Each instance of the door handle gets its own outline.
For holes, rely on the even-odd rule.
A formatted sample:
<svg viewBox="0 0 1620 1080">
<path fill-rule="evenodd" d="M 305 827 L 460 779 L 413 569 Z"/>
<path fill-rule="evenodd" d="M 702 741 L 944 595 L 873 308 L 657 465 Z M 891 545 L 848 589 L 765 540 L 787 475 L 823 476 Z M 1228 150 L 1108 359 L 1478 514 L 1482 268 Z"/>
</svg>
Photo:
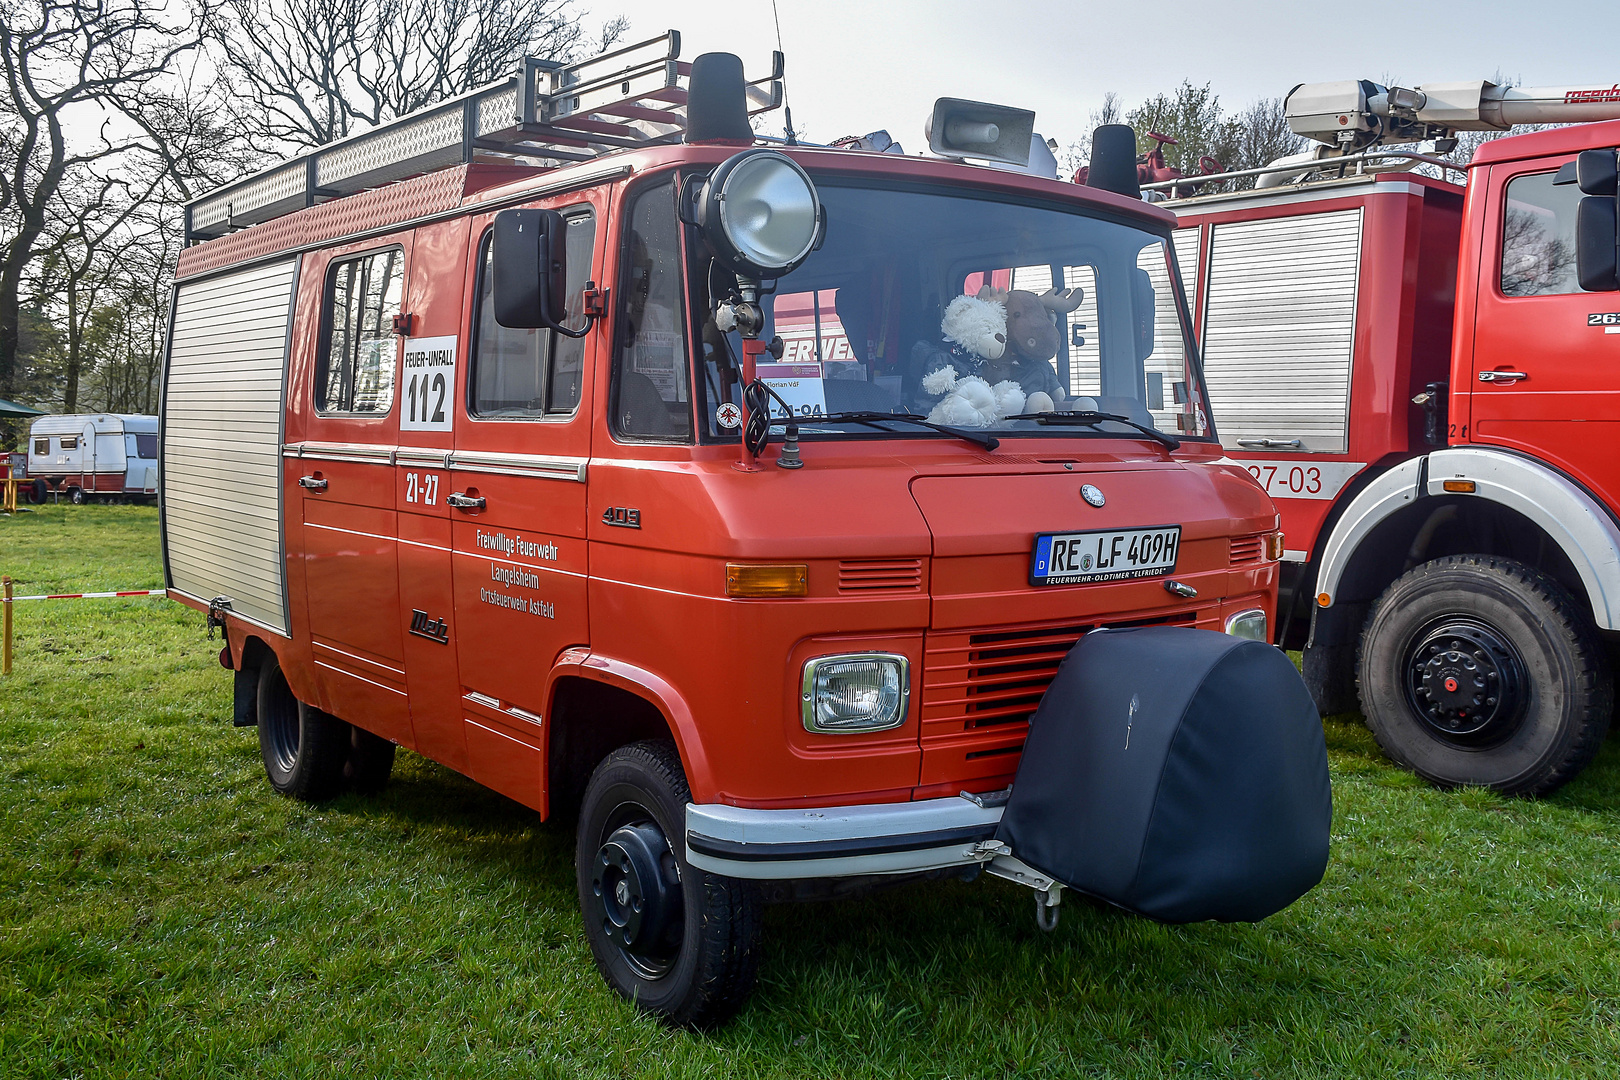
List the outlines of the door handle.
<svg viewBox="0 0 1620 1080">
<path fill-rule="evenodd" d="M 328 486 L 328 480 L 323 478 L 319 478 L 312 476 L 303 476 L 298 480 L 299 485 L 304 488 L 313 491 L 325 491 Z"/>
<path fill-rule="evenodd" d="M 1302 439 L 1276 439 L 1267 437 L 1265 438 L 1238 439 L 1239 445 L 1248 448 L 1277 449 L 1303 449 Z"/>
<path fill-rule="evenodd" d="M 1515 371 L 1482 371 L 1478 373 L 1479 381 L 1485 383 L 1500 383 L 1509 384 L 1528 378 L 1527 373 Z"/>
<path fill-rule="evenodd" d="M 448 506 L 460 509 L 484 509 L 487 501 L 481 496 L 471 497 L 458 492 L 449 494 L 444 501 Z"/>
</svg>

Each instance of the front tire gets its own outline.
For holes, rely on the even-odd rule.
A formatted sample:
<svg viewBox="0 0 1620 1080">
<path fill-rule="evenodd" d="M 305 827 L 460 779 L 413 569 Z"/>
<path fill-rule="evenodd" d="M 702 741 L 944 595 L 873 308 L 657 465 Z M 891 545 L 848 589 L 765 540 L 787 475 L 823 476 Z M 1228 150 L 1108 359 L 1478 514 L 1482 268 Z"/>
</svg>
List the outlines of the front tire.
<svg viewBox="0 0 1620 1080">
<path fill-rule="evenodd" d="M 603 979 L 619 994 L 671 1026 L 713 1027 L 733 1015 L 751 991 L 757 971 L 760 930 L 760 902 L 756 890 L 745 882 L 710 874 L 687 864 L 683 840 L 685 808 L 691 796 L 677 752 L 671 743 L 650 740 L 614 750 L 595 770 L 584 793 L 577 833 L 576 874 L 587 939 Z"/>
<path fill-rule="evenodd" d="M 299 700 L 291 690 L 274 653 L 268 653 L 261 666 L 257 694 L 257 726 L 262 755 L 268 779 L 275 791 L 309 802 L 319 802 L 341 793 L 351 744 L 350 725 Z"/>
<path fill-rule="evenodd" d="M 1434 560 L 1410 571 L 1392 584 L 1374 606 L 1362 638 L 1358 666 L 1360 700 L 1365 719 L 1382 749 L 1397 763 L 1441 786 L 1485 786 L 1508 795 L 1548 795 L 1578 774 L 1593 759 L 1606 733 L 1613 704 L 1613 687 L 1605 648 L 1572 597 L 1552 577 L 1519 562 L 1493 556 L 1464 555 Z"/>
</svg>

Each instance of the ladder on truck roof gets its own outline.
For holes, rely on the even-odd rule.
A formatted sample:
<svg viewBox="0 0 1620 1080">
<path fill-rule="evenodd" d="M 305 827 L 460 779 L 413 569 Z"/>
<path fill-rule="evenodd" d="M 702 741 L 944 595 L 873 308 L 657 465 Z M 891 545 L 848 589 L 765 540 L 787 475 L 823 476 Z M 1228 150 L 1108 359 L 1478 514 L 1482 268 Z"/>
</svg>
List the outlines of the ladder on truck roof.
<svg viewBox="0 0 1620 1080">
<path fill-rule="evenodd" d="M 680 32 L 671 30 L 658 37 L 570 64 L 524 56 L 512 76 L 297 156 L 192 200 L 184 207 L 187 243 L 208 240 L 333 199 L 481 158 L 547 167 L 588 160 L 609 152 L 677 142 L 685 132 L 689 63 L 680 62 Z M 783 54 L 774 51 L 771 73 L 747 84 L 749 115 L 770 111 L 782 105 Z"/>
</svg>

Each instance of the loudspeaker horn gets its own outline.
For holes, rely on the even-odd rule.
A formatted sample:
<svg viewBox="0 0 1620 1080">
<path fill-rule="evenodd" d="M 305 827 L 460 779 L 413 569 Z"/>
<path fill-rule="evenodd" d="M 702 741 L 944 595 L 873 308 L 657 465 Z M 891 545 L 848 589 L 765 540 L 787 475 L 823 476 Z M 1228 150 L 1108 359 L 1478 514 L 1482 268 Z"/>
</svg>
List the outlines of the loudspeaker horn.
<svg viewBox="0 0 1620 1080">
<path fill-rule="evenodd" d="M 983 159 L 1025 166 L 1028 162 L 1035 115 L 1032 111 L 954 98 L 939 98 L 925 130 L 931 152 L 943 157 Z"/>
</svg>

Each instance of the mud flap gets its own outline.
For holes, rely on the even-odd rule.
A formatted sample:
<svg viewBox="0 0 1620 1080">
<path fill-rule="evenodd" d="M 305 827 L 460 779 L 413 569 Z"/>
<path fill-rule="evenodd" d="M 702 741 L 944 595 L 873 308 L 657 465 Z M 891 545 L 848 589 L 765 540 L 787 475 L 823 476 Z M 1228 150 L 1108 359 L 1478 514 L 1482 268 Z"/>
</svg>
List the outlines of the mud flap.
<svg viewBox="0 0 1620 1080">
<path fill-rule="evenodd" d="M 1035 715 L 997 838 L 1017 861 L 1068 887 L 1162 922 L 1257 921 L 1289 905 L 1321 881 L 1328 858 L 1331 794 L 1323 730 L 1313 701 L 1288 656 L 1271 645 L 1203 630 L 1154 627 L 1089 633 L 1067 655 Z"/>
</svg>

